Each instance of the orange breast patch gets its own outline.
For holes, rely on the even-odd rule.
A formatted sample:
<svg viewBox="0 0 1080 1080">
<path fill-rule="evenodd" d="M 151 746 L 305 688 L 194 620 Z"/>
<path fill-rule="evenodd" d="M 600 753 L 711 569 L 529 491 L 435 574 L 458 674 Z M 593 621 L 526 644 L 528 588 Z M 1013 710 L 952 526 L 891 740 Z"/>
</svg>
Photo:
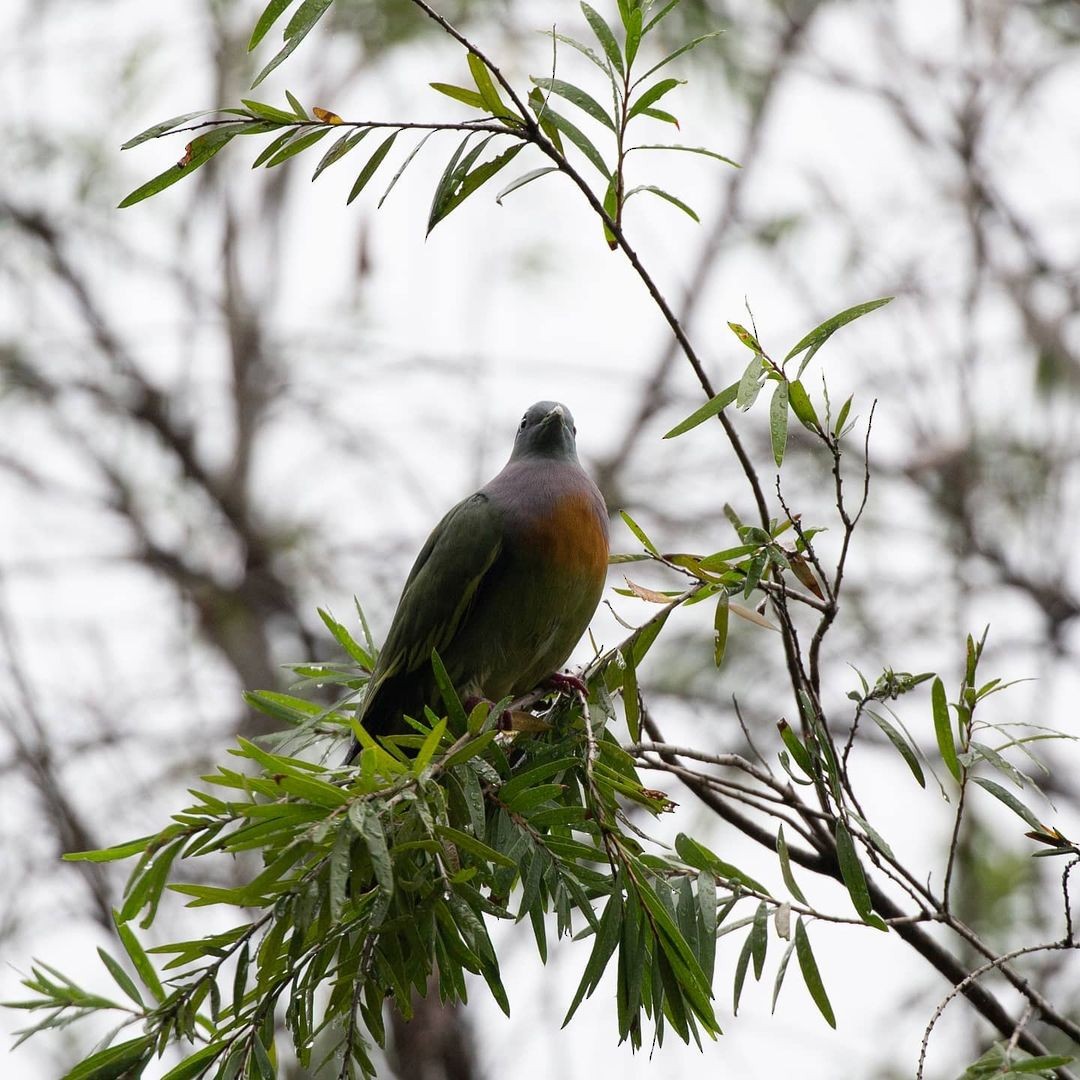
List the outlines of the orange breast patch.
<svg viewBox="0 0 1080 1080">
<path fill-rule="evenodd" d="M 579 574 L 593 579 L 601 578 L 606 574 L 608 557 L 608 541 L 592 500 L 586 492 L 576 492 L 559 499 L 550 512 L 530 530 L 528 544 L 541 552 L 545 561 L 569 573 Z"/>
</svg>

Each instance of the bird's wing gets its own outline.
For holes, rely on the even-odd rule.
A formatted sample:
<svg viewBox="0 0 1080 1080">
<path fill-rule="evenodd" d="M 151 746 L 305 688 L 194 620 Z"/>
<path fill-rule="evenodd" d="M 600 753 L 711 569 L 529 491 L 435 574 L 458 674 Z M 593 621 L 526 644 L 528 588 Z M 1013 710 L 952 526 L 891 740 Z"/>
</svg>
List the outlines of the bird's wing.
<svg viewBox="0 0 1080 1080">
<path fill-rule="evenodd" d="M 480 584 L 499 556 L 503 543 L 503 516 L 493 507 L 485 494 L 477 493 L 454 507 L 435 528 L 417 558 L 408 578 L 367 693 L 361 719 L 370 712 L 382 686 L 429 666 L 432 650 L 445 651 L 472 607 Z"/>
</svg>

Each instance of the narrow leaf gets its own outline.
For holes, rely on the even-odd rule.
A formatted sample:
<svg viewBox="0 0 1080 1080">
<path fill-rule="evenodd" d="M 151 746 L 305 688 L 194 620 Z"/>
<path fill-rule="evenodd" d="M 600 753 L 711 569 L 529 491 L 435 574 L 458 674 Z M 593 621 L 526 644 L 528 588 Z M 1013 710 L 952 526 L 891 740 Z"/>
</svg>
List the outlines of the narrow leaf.
<svg viewBox="0 0 1080 1080">
<path fill-rule="evenodd" d="M 885 718 L 874 711 L 868 710 L 870 716 L 884 733 L 903 758 L 920 786 L 925 788 L 926 783 L 924 774 L 915 752 L 901 733 Z"/>
<path fill-rule="evenodd" d="M 974 777 L 975 782 L 993 795 L 1029 824 L 1036 831 L 1040 833 L 1047 833 L 1047 828 L 1039 820 L 1031 810 L 1010 792 L 995 782 L 982 777 Z"/>
<path fill-rule="evenodd" d="M 208 161 L 226 145 L 246 125 L 238 124 L 219 127 L 195 138 L 189 145 L 182 164 L 178 163 L 136 189 L 127 196 L 119 203 L 118 208 L 126 208 L 154 195 L 193 173 Z"/>
<path fill-rule="evenodd" d="M 789 398 L 788 385 L 787 381 L 781 381 L 777 385 L 772 397 L 770 405 L 770 434 L 773 453 L 777 468 L 781 467 L 786 447 L 788 431 L 788 408 Z"/>
<path fill-rule="evenodd" d="M 812 432 L 820 432 L 821 428 L 813 405 L 802 382 L 794 379 L 788 386 L 789 400 L 792 410 L 801 424 Z"/>
<path fill-rule="evenodd" d="M 742 168 L 737 162 L 725 156 L 703 147 L 695 147 L 678 144 L 639 144 L 628 148 L 627 153 L 631 150 L 666 150 L 692 153 L 713 158 L 737 168 Z"/>
<path fill-rule="evenodd" d="M 438 92 L 478 110 L 485 111 L 485 104 L 483 98 L 477 92 L 464 88 L 440 82 L 433 82 L 428 84 Z"/>
<path fill-rule="evenodd" d="M 641 114 L 674 88 L 685 83 L 685 80 L 670 78 L 662 80 L 642 93 L 631 106 L 628 115 L 628 120 Z"/>
<path fill-rule="evenodd" d="M 718 413 L 736 399 L 740 384 L 736 382 L 727 387 L 711 399 L 689 416 L 666 433 L 662 438 L 667 439 L 676 437 L 692 429 Z"/>
<path fill-rule="evenodd" d="M 519 143 L 504 151 L 494 158 L 483 163 L 464 175 L 451 189 L 443 200 L 433 205 L 428 221 L 427 230 L 428 235 L 435 226 L 472 194 L 513 160 L 522 149 L 523 144 Z"/>
<path fill-rule="evenodd" d="M 885 297 L 851 307 L 831 317 L 804 336 L 789 352 L 784 359 L 788 360 L 807 349 L 817 350 L 833 333 L 844 325 L 890 302 L 894 297 Z"/>
<path fill-rule="evenodd" d="M 601 15 L 588 4 L 582 1 L 581 8 L 586 18 L 609 60 L 620 74 L 626 74 L 622 55 L 613 32 Z"/>
<path fill-rule="evenodd" d="M 796 952 L 804 982 L 812 998 L 825 1020 L 832 1028 L 836 1028 L 835 1016 L 823 984 L 801 916 L 796 922 L 795 937 Z"/>
<path fill-rule="evenodd" d="M 961 767 L 958 760 L 944 686 L 940 677 L 935 677 L 931 691 L 932 712 L 936 739 L 944 763 L 958 783 L 961 779 Z"/>
<path fill-rule="evenodd" d="M 739 384 L 736 399 L 737 408 L 745 412 L 752 406 L 760 391 L 765 374 L 761 357 L 756 355 L 751 360 L 745 369 Z"/>
<path fill-rule="evenodd" d="M 700 218 L 690 206 L 674 195 L 654 185 L 640 185 L 633 188 L 625 194 L 624 201 L 640 192 L 648 192 L 654 194 L 679 208 L 696 222 L 700 222 Z"/>
<path fill-rule="evenodd" d="M 863 921 L 880 929 L 887 929 L 878 916 L 874 915 L 865 876 L 851 835 L 844 822 L 838 820 L 835 829 L 835 840 L 841 875 L 857 912 Z"/>
<path fill-rule="evenodd" d="M 721 666 L 725 654 L 728 634 L 729 614 L 729 599 L 726 592 L 721 592 L 718 597 L 714 618 L 714 660 L 717 667 Z"/>
<path fill-rule="evenodd" d="M 482 59 L 470 50 L 467 57 L 468 66 L 481 96 L 482 101 L 486 110 L 495 116 L 506 119 L 515 119 L 513 112 L 503 103 L 489 71 Z"/>
<path fill-rule="evenodd" d="M 686 43 L 669 54 L 643 74 L 637 81 L 642 81 L 660 69 L 687 52 L 694 49 L 702 43 L 720 35 L 724 31 L 714 31 L 698 37 Z"/>
<path fill-rule="evenodd" d="M 518 177 L 500 191 L 496 197 L 496 203 L 501 205 L 504 197 L 546 174 L 559 171 L 558 166 L 548 166 L 535 169 Z"/>
<path fill-rule="evenodd" d="M 334 143 L 319 162 L 311 178 L 313 182 L 327 168 L 338 161 L 348 153 L 371 132 L 372 128 L 365 128 L 345 134 Z"/>
<path fill-rule="evenodd" d="M 247 46 L 249 52 L 254 50 L 265 36 L 274 23 L 291 4 L 294 0 L 270 0 L 257 21 L 253 30 Z"/>
<path fill-rule="evenodd" d="M 363 190 L 387 155 L 400 132 L 396 130 L 381 143 L 361 170 L 353 186 L 347 199 L 347 205 L 351 203 Z"/>
<path fill-rule="evenodd" d="M 616 127 L 611 116 L 604 107 L 585 91 L 578 87 L 562 80 L 547 78 L 534 78 L 530 80 L 536 85 L 569 101 L 585 112 L 592 118 L 614 132 Z"/>
<path fill-rule="evenodd" d="M 805 896 L 795 880 L 790 863 L 790 856 L 783 830 L 782 824 L 777 833 L 776 848 L 780 863 L 781 871 L 784 882 L 792 896 L 802 904 L 807 905 Z"/>
</svg>

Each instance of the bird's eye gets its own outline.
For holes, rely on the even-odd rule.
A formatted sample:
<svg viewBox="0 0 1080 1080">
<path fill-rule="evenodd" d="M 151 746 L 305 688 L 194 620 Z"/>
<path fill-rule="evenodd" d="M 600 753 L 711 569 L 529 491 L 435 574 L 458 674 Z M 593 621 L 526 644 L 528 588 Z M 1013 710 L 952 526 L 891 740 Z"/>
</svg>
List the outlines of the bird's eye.
<svg viewBox="0 0 1080 1080">
<path fill-rule="evenodd" d="M 572 433 L 575 437 L 576 436 L 576 425 L 572 427 Z"/>
<path fill-rule="evenodd" d="M 527 424 L 527 417 L 523 417 L 519 426 L 519 430 L 524 430 Z"/>
</svg>

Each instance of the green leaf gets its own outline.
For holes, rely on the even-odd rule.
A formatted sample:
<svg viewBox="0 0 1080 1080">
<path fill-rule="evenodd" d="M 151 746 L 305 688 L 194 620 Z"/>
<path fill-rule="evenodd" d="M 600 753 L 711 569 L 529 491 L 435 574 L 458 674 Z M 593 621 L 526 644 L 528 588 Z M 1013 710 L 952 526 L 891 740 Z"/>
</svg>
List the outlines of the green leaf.
<svg viewBox="0 0 1080 1080">
<path fill-rule="evenodd" d="M 685 80 L 671 78 L 662 80 L 642 93 L 631 106 L 627 116 L 628 120 L 646 111 L 657 101 L 677 86 L 685 84 Z"/>
<path fill-rule="evenodd" d="M 558 79 L 532 77 L 531 81 L 536 85 L 569 101 L 585 112 L 595 120 L 614 132 L 615 125 L 608 111 L 587 92 L 574 85 Z"/>
<path fill-rule="evenodd" d="M 729 599 L 726 592 L 721 592 L 718 597 L 714 618 L 714 660 L 717 667 L 721 666 L 725 654 L 728 634 L 729 614 Z"/>
<path fill-rule="evenodd" d="M 413 774 L 419 777 L 426 768 L 440 744 L 447 727 L 446 718 L 435 723 L 425 738 L 413 762 Z"/>
<path fill-rule="evenodd" d="M 755 336 L 743 326 L 732 321 L 728 321 L 727 325 L 742 344 L 759 357 L 763 354 L 763 349 Z"/>
<path fill-rule="evenodd" d="M 231 1045 L 226 1041 L 215 1041 L 201 1048 L 187 1057 L 162 1077 L 161 1080 L 191 1080 L 208 1075 L 207 1070 L 209 1065 Z"/>
<path fill-rule="evenodd" d="M 62 1080 L 119 1080 L 131 1076 L 140 1076 L 154 1049 L 155 1040 L 154 1036 L 142 1036 L 123 1043 L 108 1047 L 86 1058 L 65 1074 Z"/>
<path fill-rule="evenodd" d="M 443 199 L 436 199 L 433 203 L 429 217 L 427 228 L 427 234 L 466 199 L 513 160 L 525 145 L 518 142 L 494 158 L 465 173 L 452 184 Z"/>
<path fill-rule="evenodd" d="M 694 49 L 702 43 L 720 35 L 724 31 L 714 31 L 698 37 L 686 43 L 669 54 L 643 74 L 636 82 L 640 82 L 647 78 L 655 72 L 687 52 Z"/>
<path fill-rule="evenodd" d="M 517 864 L 514 860 L 490 847 L 471 835 L 446 825 L 436 825 L 435 830 L 439 836 L 480 859 L 486 862 L 512 869 L 517 869 Z"/>
<path fill-rule="evenodd" d="M 843 821 L 837 820 L 834 834 L 841 875 L 857 912 L 864 922 L 886 931 L 886 924 L 874 914 L 864 873 L 851 835 Z"/>
<path fill-rule="evenodd" d="M 699 216 L 689 205 L 665 190 L 653 185 L 639 185 L 629 190 L 624 197 L 624 202 L 637 193 L 644 192 L 652 193 L 674 205 L 684 212 L 696 222 L 700 222 Z"/>
<path fill-rule="evenodd" d="M 143 1000 L 131 978 L 119 963 L 107 952 L 99 946 L 97 950 L 102 961 L 123 992 L 140 1007 L 144 1007 Z"/>
<path fill-rule="evenodd" d="M 311 119 L 307 111 L 296 97 L 286 88 L 285 93 L 286 98 L 292 109 L 296 119 L 307 121 Z"/>
<path fill-rule="evenodd" d="M 781 871 L 784 882 L 792 896 L 802 904 L 807 905 L 805 896 L 795 880 L 790 863 L 790 857 L 783 831 L 782 824 L 777 831 L 776 848 L 780 863 Z M 774 1008 L 775 1006 L 775 994 L 774 996 Z"/>
<path fill-rule="evenodd" d="M 620 74 L 626 74 L 622 55 L 613 32 L 604 19 L 588 4 L 582 1 L 581 8 L 592 29 L 610 62 Z"/>
<path fill-rule="evenodd" d="M 631 67 L 635 61 L 642 37 L 643 29 L 642 25 L 643 19 L 641 4 L 635 4 L 630 9 L 624 23 L 626 34 L 625 50 L 627 67 Z"/>
<path fill-rule="evenodd" d="M 377 204 L 377 209 L 380 209 L 404 172 L 408 167 L 428 140 L 438 133 L 433 129 L 422 137 L 402 162 L 384 191 Z"/>
<path fill-rule="evenodd" d="M 768 890 L 761 884 L 734 866 L 722 860 L 710 850 L 683 833 L 678 833 L 675 843 L 676 850 L 682 860 L 696 869 L 708 871 L 718 878 L 728 881 L 736 881 L 765 896 L 770 895 Z"/>
<path fill-rule="evenodd" d="M 741 383 L 737 382 L 727 387 L 664 435 L 664 439 L 674 438 L 692 429 L 720 412 L 723 408 L 735 401 Z"/>
<path fill-rule="evenodd" d="M 565 1028 L 584 998 L 591 995 L 599 983 L 607 964 L 619 941 L 624 920 L 622 895 L 619 891 L 615 891 L 610 896 L 600 921 L 592 951 L 570 1006 L 561 1026 Z"/>
<path fill-rule="evenodd" d="M 207 162 L 247 125 L 241 123 L 221 126 L 196 137 L 189 145 L 184 164 L 176 164 L 134 190 L 118 204 L 118 208 L 126 208 L 157 194 L 182 179 L 190 175 Z"/>
<path fill-rule="evenodd" d="M 1056 1055 L 1044 1055 L 1037 1057 L 1032 1057 L 1010 1063 L 1009 1068 L 1012 1073 L 1027 1074 L 1043 1072 L 1047 1073 L 1073 1062 L 1074 1058 L 1070 1056 Z"/>
<path fill-rule="evenodd" d="M 785 362 L 807 349 L 816 352 L 835 331 L 850 322 L 890 302 L 894 298 L 890 296 L 860 304 L 840 312 L 813 329 L 794 346 L 784 358 Z"/>
<path fill-rule="evenodd" d="M 817 777 L 817 770 L 812 755 L 795 733 L 787 721 L 782 719 L 778 722 L 777 726 L 783 742 L 789 751 L 792 757 L 806 775 L 813 779 Z"/>
<path fill-rule="evenodd" d="M 634 743 L 641 740 L 641 725 L 640 708 L 636 668 L 632 647 L 624 647 L 621 652 L 625 665 L 623 677 L 622 695 L 629 736 Z"/>
<path fill-rule="evenodd" d="M 297 117 L 293 114 L 264 103 L 249 99 L 241 99 L 241 103 L 252 113 L 262 119 L 277 123 L 295 124 Z"/>
<path fill-rule="evenodd" d="M 300 44 L 302 37 L 295 37 L 286 41 L 286 43 L 280 50 L 261 70 L 251 84 L 251 89 L 255 89 L 279 66 L 283 63 Z"/>
<path fill-rule="evenodd" d="M 489 71 L 482 59 L 474 53 L 470 51 L 467 56 L 468 66 L 481 96 L 482 101 L 487 111 L 499 118 L 516 120 L 515 114 L 503 103 Z"/>
<path fill-rule="evenodd" d="M 539 31 L 554 40 L 570 46 L 585 56 L 610 78 L 611 74 L 610 65 L 604 62 L 591 47 L 565 35 L 549 30 Z"/>
<path fill-rule="evenodd" d="M 901 733 L 888 721 L 882 716 L 872 710 L 867 710 L 870 716 L 884 733 L 903 758 L 920 786 L 925 788 L 925 777 L 915 752 Z"/>
<path fill-rule="evenodd" d="M 746 412 L 754 403 L 760 391 L 765 376 L 761 355 L 755 355 L 745 369 L 739 384 L 736 399 L 737 408 Z"/>
<path fill-rule="evenodd" d="M 659 557 L 659 551 L 643 530 L 625 510 L 620 510 L 620 515 L 626 525 L 641 543 L 645 549 L 653 555 Z"/>
<path fill-rule="evenodd" d="M 811 997 L 826 1021 L 832 1028 L 836 1028 L 835 1016 L 822 981 L 801 915 L 796 922 L 795 937 L 796 953 L 803 978 Z"/>
<path fill-rule="evenodd" d="M 670 113 L 656 108 L 650 107 L 642 111 L 642 115 L 670 124 L 677 128 L 681 127 L 676 117 Z"/>
<path fill-rule="evenodd" d="M 752 956 L 754 929 L 753 926 L 745 939 L 737 960 L 733 982 L 733 999 L 732 1008 L 733 1014 L 737 1016 L 738 1008 L 746 976 Z"/>
<path fill-rule="evenodd" d="M 650 19 L 643 29 L 643 36 L 647 34 L 682 1 L 680 0 L 669 0 L 659 12 Z"/>
<path fill-rule="evenodd" d="M 505 803 L 512 803 L 517 795 L 529 788 L 559 773 L 577 768 L 580 763 L 577 758 L 568 756 L 554 759 L 533 767 L 514 777 L 499 789 L 499 799 Z"/>
<path fill-rule="evenodd" d="M 480 111 L 485 111 L 485 102 L 481 95 L 474 91 L 464 88 L 440 82 L 433 82 L 428 84 L 438 92 Z"/>
<path fill-rule="evenodd" d="M 548 125 L 565 135 L 598 170 L 606 180 L 611 180 L 612 173 L 605 163 L 602 156 L 591 141 L 571 122 L 551 108 L 544 106 L 542 97 L 537 90 L 538 101 L 530 94 L 529 104 L 539 116 L 542 112 L 543 117 L 542 126 Z"/>
<path fill-rule="evenodd" d="M 303 38 L 314 26 L 330 6 L 333 0 L 303 0 L 284 30 L 284 37 L 288 40 L 298 37 Z"/>
<path fill-rule="evenodd" d="M 774 984 L 771 1007 L 771 1011 L 774 1015 L 779 994 L 783 983 L 791 956 L 796 944 L 793 939 L 787 947 L 778 966 Z"/>
<path fill-rule="evenodd" d="M 436 683 L 446 709 L 449 729 L 457 734 L 462 734 L 467 730 L 468 720 L 466 713 L 449 675 L 437 650 L 433 649 L 430 658 Z"/>
<path fill-rule="evenodd" d="M 330 128 L 324 127 L 303 134 L 293 140 L 286 146 L 273 155 L 265 164 L 268 169 L 279 165 L 291 157 L 299 153 L 315 143 L 329 133 Z"/>
<path fill-rule="evenodd" d="M 125 859 L 143 852 L 151 841 L 157 838 L 152 834 L 144 837 L 105 849 L 64 853 L 61 858 L 66 861 L 85 861 L 97 863 Z"/>
<path fill-rule="evenodd" d="M 821 432 L 821 427 L 813 405 L 802 382 L 797 379 L 788 383 L 788 393 L 790 405 L 798 420 L 809 430 L 816 433 Z"/>
<path fill-rule="evenodd" d="M 356 131 L 347 133 L 339 138 L 324 155 L 314 170 L 312 177 L 313 182 L 327 168 L 338 161 L 348 153 L 374 129 L 368 128 L 363 128 Z"/>
<path fill-rule="evenodd" d="M 763 971 L 767 952 L 768 934 L 768 906 L 763 900 L 756 910 L 749 940 L 753 961 L 755 980 L 759 982 Z"/>
<path fill-rule="evenodd" d="M 401 129 L 395 131 L 381 143 L 363 167 L 354 184 L 347 199 L 347 205 L 354 201 L 371 179 L 389 152 Z"/>
<path fill-rule="evenodd" d="M 731 159 L 706 148 L 700 147 L 694 147 L 678 144 L 639 144 L 627 148 L 627 152 L 634 150 L 666 150 L 692 153 L 713 158 L 737 168 L 741 168 L 740 164 Z"/>
<path fill-rule="evenodd" d="M 602 202 L 603 209 L 606 217 L 603 221 L 603 237 L 610 250 L 615 250 L 618 246 L 618 242 L 613 231 L 614 223 L 618 223 L 620 211 L 619 204 L 619 173 L 613 173 L 610 178 L 606 188 Z"/>
<path fill-rule="evenodd" d="M 789 399 L 788 384 L 785 380 L 777 384 L 770 403 L 770 434 L 773 453 L 777 468 L 781 467 L 786 447 L 788 431 L 788 405 Z"/>
<path fill-rule="evenodd" d="M 935 677 L 931 690 L 931 701 L 936 740 L 944 763 L 956 781 L 961 782 L 961 767 L 959 763 L 951 725 L 945 689 L 940 677 Z"/>
<path fill-rule="evenodd" d="M 274 23 L 291 4 L 294 0 L 270 0 L 257 21 L 253 30 L 247 47 L 249 52 L 254 50 L 262 40 Z"/>
<path fill-rule="evenodd" d="M 843 404 L 839 412 L 833 431 L 834 436 L 838 437 L 841 433 L 848 416 L 853 399 L 852 394 Z"/>
<path fill-rule="evenodd" d="M 260 167 L 281 149 L 288 145 L 290 141 L 298 135 L 299 129 L 295 127 L 290 127 L 268 143 L 260 152 L 252 163 L 252 169 Z"/>
<path fill-rule="evenodd" d="M 559 171 L 558 166 L 545 166 L 533 170 L 517 178 L 501 190 L 496 197 L 496 203 L 501 205 L 504 197 L 546 174 Z"/>
<path fill-rule="evenodd" d="M 130 149 L 142 143 L 160 136 L 192 120 L 217 113 L 217 109 L 197 111 L 180 115 L 154 125 L 130 139 L 121 146 L 122 150 Z"/>
<path fill-rule="evenodd" d="M 982 777 L 973 777 L 974 781 L 997 798 L 1025 821 L 1036 831 L 1042 833 L 1047 832 L 1046 827 L 1025 804 L 1018 799 L 1010 792 L 995 782 Z"/>
<path fill-rule="evenodd" d="M 131 928 L 126 923 L 120 922 L 115 910 L 113 914 L 118 935 L 129 959 L 143 983 L 151 992 L 156 1000 L 160 1002 L 165 1000 L 165 992 L 155 969 Z"/>
</svg>

